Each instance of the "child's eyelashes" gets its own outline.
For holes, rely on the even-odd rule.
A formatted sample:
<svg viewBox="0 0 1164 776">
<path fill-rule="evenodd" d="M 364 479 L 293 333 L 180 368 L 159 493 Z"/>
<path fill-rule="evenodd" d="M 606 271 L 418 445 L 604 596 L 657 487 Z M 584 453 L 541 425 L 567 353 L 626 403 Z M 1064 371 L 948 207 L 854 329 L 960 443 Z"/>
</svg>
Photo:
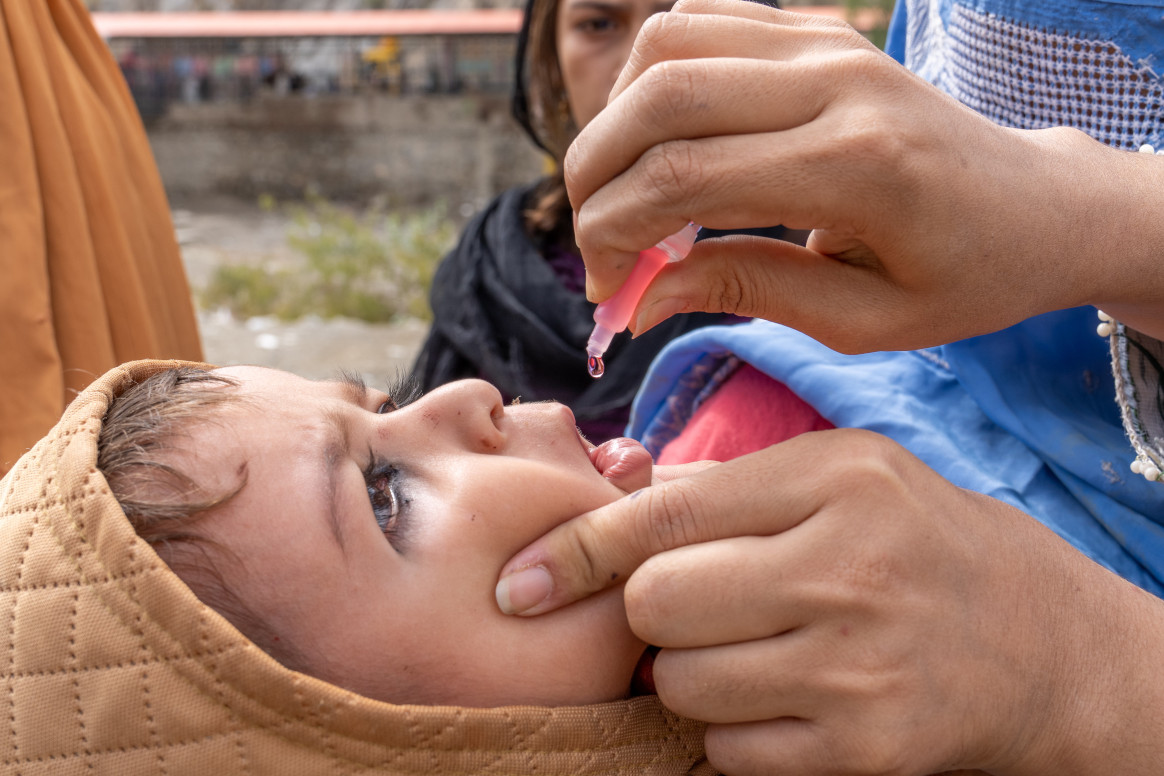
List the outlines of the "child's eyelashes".
<svg viewBox="0 0 1164 776">
<path fill-rule="evenodd" d="M 420 381 L 415 375 L 398 373 L 396 377 L 389 381 L 386 390 L 389 398 L 377 408 L 377 414 L 385 414 L 404 407 L 418 400 L 423 394 L 423 389 Z"/>
<path fill-rule="evenodd" d="M 377 525 L 393 547 L 400 552 L 408 500 L 401 495 L 400 484 L 401 476 L 397 466 L 386 462 L 369 447 L 368 456 L 369 463 L 363 472 L 367 493 Z M 398 373 L 385 388 L 389 398 L 376 409 L 377 414 L 386 414 L 402 408 L 419 399 L 423 393 L 420 381 L 412 375 Z"/>
<path fill-rule="evenodd" d="M 367 492 L 377 526 L 395 548 L 400 549 L 398 544 L 404 527 L 404 513 L 408 500 L 402 497 L 399 485 L 400 473 L 397 467 L 384 462 L 369 451 L 371 461 L 364 473 Z"/>
</svg>

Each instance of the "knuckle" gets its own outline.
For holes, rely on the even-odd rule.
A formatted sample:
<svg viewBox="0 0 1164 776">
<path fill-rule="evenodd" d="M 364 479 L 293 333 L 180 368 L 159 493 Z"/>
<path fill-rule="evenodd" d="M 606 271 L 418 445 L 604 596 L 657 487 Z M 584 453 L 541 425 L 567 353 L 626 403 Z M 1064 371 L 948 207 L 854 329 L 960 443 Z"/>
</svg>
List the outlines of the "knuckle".
<svg viewBox="0 0 1164 776">
<path fill-rule="evenodd" d="M 875 737 L 863 737 L 851 741 L 847 744 L 842 744 L 837 748 L 842 752 L 843 762 L 839 764 L 846 772 L 864 774 L 880 774 L 886 776 L 904 776 L 912 772 L 910 763 L 899 746 L 895 745 L 895 740 L 886 740 Z"/>
<path fill-rule="evenodd" d="M 854 159 L 872 160 L 879 165 L 879 169 L 897 169 L 898 165 L 909 163 L 913 143 L 911 134 L 901 127 L 898 115 L 878 110 L 871 104 L 866 103 L 856 107 L 845 124 L 841 142 L 837 147 L 837 162 L 844 164 Z M 851 88 L 874 92 L 895 91 L 898 87 L 896 80 L 887 77 L 881 53 L 858 50 L 843 55 L 849 68 L 846 72 Z"/>
<path fill-rule="evenodd" d="M 904 450 L 899 445 L 883 435 L 861 429 L 847 429 L 845 442 L 847 446 L 845 480 L 858 488 L 879 491 L 888 487 L 899 487 L 904 485 Z"/>
<path fill-rule="evenodd" d="M 703 102 L 702 91 L 704 79 L 697 76 L 703 69 L 689 60 L 668 60 L 651 65 L 641 77 L 641 87 L 647 97 L 643 100 L 641 120 L 649 126 L 667 126 L 685 114 L 689 113 Z"/>
<path fill-rule="evenodd" d="M 828 586 L 822 589 L 833 605 L 851 612 L 875 610 L 886 600 L 898 600 L 908 595 L 917 572 L 909 547 L 918 529 L 914 507 L 916 496 L 909 482 L 909 459 L 903 448 L 886 438 L 869 431 L 846 430 L 841 443 L 843 465 L 835 469 L 824 487 L 843 494 L 842 498 L 860 506 L 859 516 L 865 526 L 863 540 L 848 552 L 839 554 L 832 560 Z"/>
<path fill-rule="evenodd" d="M 670 58 L 668 54 L 671 39 L 675 36 L 678 15 L 665 13 L 661 14 L 653 14 L 645 20 L 637 35 L 632 55 L 645 63 L 662 61 Z"/>
<path fill-rule="evenodd" d="M 757 746 L 753 737 L 745 737 L 738 726 L 728 725 L 709 725 L 705 735 L 705 750 L 708 761 L 719 773 L 728 773 L 740 776 L 756 776 L 771 773 L 769 764 L 775 762 L 775 753 Z"/>
<path fill-rule="evenodd" d="M 602 531 L 590 520 L 578 520 L 574 530 L 566 532 L 563 538 L 564 548 L 560 551 L 555 553 L 555 557 L 572 559 L 569 568 L 558 571 L 568 576 L 568 586 L 577 592 L 593 592 L 604 588 L 609 582 L 611 573 L 621 573 L 620 569 L 611 569 L 601 562 L 602 558 L 591 549 L 604 546 L 606 540 Z"/>
<path fill-rule="evenodd" d="M 702 715 L 722 719 L 729 712 L 725 704 L 738 708 L 761 708 L 774 691 L 768 672 L 770 663 L 753 663 L 747 659 L 731 658 L 730 652 L 718 660 L 710 661 L 701 649 L 663 649 L 655 660 L 656 685 L 660 700 L 670 709 L 678 713 L 698 718 Z"/>
<path fill-rule="evenodd" d="M 671 482 L 645 490 L 639 499 L 640 509 L 632 520 L 629 541 L 630 550 L 637 558 L 646 559 L 672 549 L 700 541 L 698 496 L 688 493 L 682 482 Z"/>
<path fill-rule="evenodd" d="M 707 286 L 707 310 L 732 314 L 746 312 L 751 313 L 760 312 L 747 308 L 748 290 L 755 287 L 745 273 L 741 265 L 730 263 L 719 263 L 720 270 Z"/>
<path fill-rule="evenodd" d="M 887 437 L 872 431 L 861 429 L 838 429 L 830 432 L 834 459 L 837 463 L 829 467 L 821 485 L 837 498 L 857 501 L 872 509 L 878 504 L 899 504 L 912 502 L 909 484 L 912 458 L 902 446 Z"/>
<path fill-rule="evenodd" d="M 624 602 L 628 620 L 633 631 L 646 641 L 656 644 L 662 644 L 666 624 L 670 622 L 676 613 L 675 593 L 682 588 L 681 581 L 672 567 L 655 556 L 649 559 L 631 575 L 624 589 Z"/>
<path fill-rule="evenodd" d="M 908 170 L 907 164 L 911 161 L 909 144 L 899 129 L 895 127 L 895 121 L 882 115 L 872 115 L 866 111 L 853 118 L 841 142 L 845 143 L 842 164 L 856 160 L 862 160 L 878 171 Z"/>
<path fill-rule="evenodd" d="M 636 37 L 635 47 L 641 54 L 644 62 L 663 63 L 675 60 L 682 60 L 692 47 L 694 40 L 700 37 L 699 23 L 692 15 L 681 13 L 655 13 L 647 18 Z M 672 5 L 673 11 L 678 9 Z"/>
<path fill-rule="evenodd" d="M 641 183 L 644 188 L 643 195 L 666 202 L 684 201 L 689 190 L 700 190 L 701 166 L 694 152 L 693 144 L 683 140 L 670 140 L 654 146 L 645 153 L 641 159 L 643 178 Z"/>
<path fill-rule="evenodd" d="M 869 83 L 880 84 L 884 82 L 886 66 L 896 67 L 891 58 L 871 45 L 865 45 L 856 47 L 846 46 L 838 56 L 838 61 L 851 79 L 856 79 L 861 83 Z M 847 36 L 846 44 L 855 38 L 864 41 L 863 36 L 853 30 L 853 34 Z"/>
<path fill-rule="evenodd" d="M 657 501 L 657 508 L 654 503 L 644 524 L 645 534 L 642 538 L 651 555 L 695 543 L 700 540 L 699 521 L 700 508 L 698 497 L 681 487 L 669 487 L 665 485 L 659 488 L 659 492 L 653 501 Z"/>
</svg>

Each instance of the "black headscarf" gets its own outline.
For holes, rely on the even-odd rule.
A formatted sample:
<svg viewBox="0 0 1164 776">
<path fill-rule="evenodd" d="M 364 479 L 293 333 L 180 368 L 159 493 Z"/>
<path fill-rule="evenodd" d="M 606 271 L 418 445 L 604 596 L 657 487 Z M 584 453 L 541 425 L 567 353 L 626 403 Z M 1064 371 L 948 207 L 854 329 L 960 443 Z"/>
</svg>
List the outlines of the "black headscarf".
<svg viewBox="0 0 1164 776">
<path fill-rule="evenodd" d="M 554 399 L 571 407 L 583 432 L 595 443 L 622 433 L 633 399 L 652 359 L 669 340 L 700 326 L 742 320 L 733 316 L 701 313 L 674 316 L 634 340 L 627 334 L 617 336 L 605 356 L 606 374 L 596 381 L 586 372 L 586 343 L 592 330 L 594 307 L 583 295 L 564 286 L 544 254 L 527 233 L 523 213 L 540 184 L 536 183 L 504 192 L 470 222 L 455 249 L 445 257 L 435 275 L 431 295 L 434 323 L 412 370 L 426 391 L 457 379 L 477 377 L 493 382 L 507 400 L 519 397 L 527 401 Z M 542 0 L 527 0 L 517 46 L 512 114 L 536 145 L 551 153 L 533 127 L 528 92 L 527 52 L 533 4 Z M 757 232 L 772 237 L 785 237 L 784 231 L 778 227 Z M 705 229 L 702 238 L 718 234 Z"/>
<path fill-rule="evenodd" d="M 583 294 L 567 289 L 524 229 L 523 210 L 535 184 L 506 191 L 475 217 L 465 230 L 456 248 L 443 260 L 435 275 L 431 294 L 434 322 L 413 370 L 426 390 L 457 379 L 477 376 L 494 384 L 508 400 L 518 396 L 524 401 L 554 399 L 571 407 L 583 431 L 595 442 L 620 434 L 628 416 L 630 404 L 651 360 L 668 341 L 697 327 L 726 321 L 723 315 L 699 313 L 675 316 L 633 341 L 628 333 L 616 337 L 605 358 L 607 371 L 601 379 L 591 379 L 586 368 L 586 342 L 594 326 L 592 305 Z"/>
</svg>

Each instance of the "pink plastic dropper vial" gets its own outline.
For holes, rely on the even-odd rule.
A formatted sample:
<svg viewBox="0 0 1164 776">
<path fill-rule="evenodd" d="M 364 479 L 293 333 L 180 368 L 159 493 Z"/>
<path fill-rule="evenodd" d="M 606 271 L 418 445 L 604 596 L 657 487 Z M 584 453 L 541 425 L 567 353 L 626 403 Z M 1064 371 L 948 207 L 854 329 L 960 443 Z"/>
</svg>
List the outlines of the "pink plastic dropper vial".
<svg viewBox="0 0 1164 776">
<path fill-rule="evenodd" d="M 700 227 L 690 222 L 686 227 L 662 241 L 653 247 L 640 252 L 639 257 L 630 275 L 616 294 L 598 305 L 593 316 L 596 324 L 587 344 L 587 367 L 591 377 L 600 378 L 604 372 L 603 355 L 609 347 L 615 334 L 626 329 L 631 316 L 647 287 L 666 263 L 681 261 L 691 250 Z"/>
</svg>

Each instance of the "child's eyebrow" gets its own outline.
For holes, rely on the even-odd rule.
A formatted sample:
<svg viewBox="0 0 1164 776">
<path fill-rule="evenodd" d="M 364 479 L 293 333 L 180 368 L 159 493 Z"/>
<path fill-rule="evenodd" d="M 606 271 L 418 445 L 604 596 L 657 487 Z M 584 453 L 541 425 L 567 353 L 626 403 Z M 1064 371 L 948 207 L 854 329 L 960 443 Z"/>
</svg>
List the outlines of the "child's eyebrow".
<svg viewBox="0 0 1164 776">
<path fill-rule="evenodd" d="M 346 552 L 338 506 L 338 474 L 340 465 L 351 458 L 350 427 L 346 413 L 328 410 L 323 414 L 328 430 L 323 450 L 323 463 L 325 471 L 325 483 L 329 525 L 341 552 Z M 361 376 L 352 372 L 342 371 L 338 379 L 327 381 L 339 386 L 346 400 L 358 406 L 362 406 L 366 399 L 368 390 L 365 382 Z"/>
<path fill-rule="evenodd" d="M 341 370 L 337 379 L 328 381 L 339 385 L 343 391 L 347 400 L 354 404 L 362 406 L 367 397 L 368 389 L 366 382 L 360 374 L 346 370 Z"/>
<path fill-rule="evenodd" d="M 328 509 L 328 519 L 331 530 L 341 551 L 346 551 L 338 506 L 338 476 L 340 465 L 350 459 L 350 443 L 349 426 L 346 418 L 342 413 L 327 411 L 324 415 L 324 420 L 327 427 L 327 434 L 323 450 L 323 462 L 325 473 L 325 492 Z"/>
</svg>

